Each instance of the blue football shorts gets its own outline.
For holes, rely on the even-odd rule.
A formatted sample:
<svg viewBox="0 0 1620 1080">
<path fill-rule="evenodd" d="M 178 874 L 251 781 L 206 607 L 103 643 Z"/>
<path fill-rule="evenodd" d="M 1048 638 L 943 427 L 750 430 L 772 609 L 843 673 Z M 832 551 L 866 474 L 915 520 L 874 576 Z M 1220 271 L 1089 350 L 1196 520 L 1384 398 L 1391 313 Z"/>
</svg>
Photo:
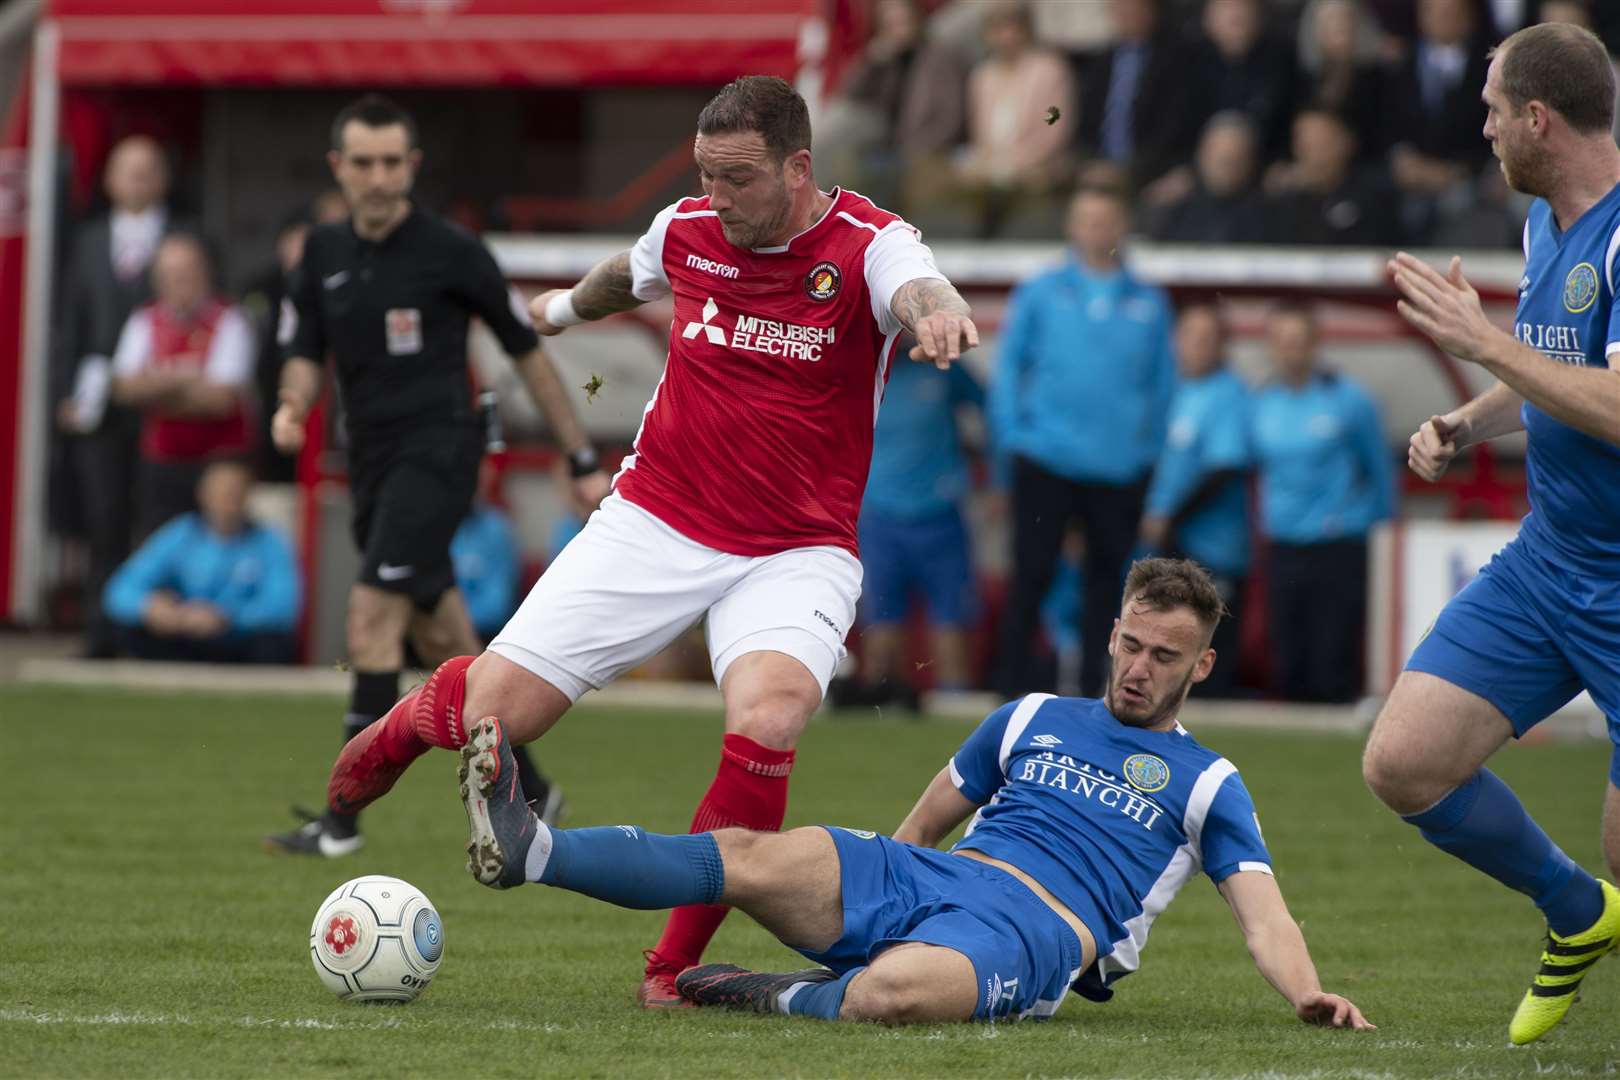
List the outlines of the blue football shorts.
<svg viewBox="0 0 1620 1080">
<path fill-rule="evenodd" d="M 1446 606 L 1407 662 L 1407 670 L 1426 672 L 1487 699 L 1506 716 L 1519 737 L 1586 688 L 1605 715 L 1616 748 L 1611 756 L 1610 781 L 1620 787 L 1620 581 L 1581 574 L 1553 565 L 1515 537 Z"/>
<path fill-rule="evenodd" d="M 859 525 L 859 545 L 864 572 L 861 616 L 867 623 L 890 624 L 905 621 L 913 598 L 919 592 L 926 603 L 929 621 L 934 625 L 964 627 L 975 617 L 975 583 L 968 536 L 959 508 L 953 507 L 938 514 L 914 520 L 897 519 L 870 510 L 862 514 Z"/>
<path fill-rule="evenodd" d="M 803 952 L 804 956 L 841 974 L 867 964 L 886 948 L 905 942 L 920 942 L 959 951 L 972 962 L 979 986 L 975 1020 L 1046 1018 L 1054 1013 L 1080 970 L 1081 942 L 1071 927 L 1016 878 L 998 868 L 933 849 L 904 844 L 868 831 L 826 827 L 838 850 L 842 875 L 843 936 L 823 953 Z"/>
</svg>

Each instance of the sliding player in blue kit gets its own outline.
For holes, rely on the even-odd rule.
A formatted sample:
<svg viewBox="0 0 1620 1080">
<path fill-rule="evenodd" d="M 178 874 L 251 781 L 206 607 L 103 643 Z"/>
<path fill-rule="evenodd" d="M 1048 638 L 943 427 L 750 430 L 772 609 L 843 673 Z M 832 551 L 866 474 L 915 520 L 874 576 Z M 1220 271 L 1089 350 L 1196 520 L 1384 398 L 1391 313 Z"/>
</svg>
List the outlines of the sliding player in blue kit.
<svg viewBox="0 0 1620 1080">
<path fill-rule="evenodd" d="M 1363 772 L 1374 793 L 1437 846 L 1535 901 L 1549 923 L 1540 967 L 1509 1025 L 1513 1044 L 1538 1040 L 1564 1017 L 1591 965 L 1620 944 L 1620 892 L 1577 865 L 1536 825 L 1512 791 L 1483 765 L 1496 750 L 1586 689 L 1607 717 L 1611 738 L 1620 745 L 1620 374 L 1615 370 L 1620 350 L 1620 153 L 1611 134 L 1616 85 L 1607 53 L 1595 35 L 1572 26 L 1546 23 L 1513 34 L 1494 52 L 1483 97 L 1489 111 L 1484 129 L 1511 187 L 1535 196 L 1524 232 L 1526 264 L 1512 336 L 1491 324 L 1455 258 L 1444 276 L 1403 252 L 1390 264 L 1404 316 L 1444 350 L 1497 376 L 1497 385 L 1448 415 L 1431 418 L 1411 439 L 1408 464 L 1423 478 L 1435 480 L 1462 447 L 1522 429 L 1528 433 L 1527 473 L 1531 509 L 1517 535 L 1445 609 L 1411 656 L 1369 738 Z M 1611 759 L 1603 819 L 1603 846 L 1611 874 L 1620 875 L 1620 750 Z"/>
<path fill-rule="evenodd" d="M 1132 566 L 1108 648 L 1113 659 L 1104 700 L 1031 695 L 992 712 L 938 773 L 892 839 L 862 830 L 812 826 L 780 834 L 728 829 L 688 836 L 651 835 L 632 825 L 563 830 L 543 825 L 523 803 L 508 742 L 494 717 L 478 720 L 462 753 L 461 790 L 471 829 L 470 871 L 497 889 L 536 881 L 640 910 L 708 902 L 734 905 L 821 967 L 788 974 L 758 973 L 720 963 L 689 968 L 676 978 L 677 990 L 691 1003 L 836 1019 L 895 1023 L 1050 1017 L 1070 990 L 1105 1001 L 1115 980 L 1136 969 L 1149 929 L 1180 887 L 1201 870 L 1213 880 L 1233 910 L 1257 967 L 1305 1022 L 1358 1029 L 1372 1027 L 1348 999 L 1322 991 L 1305 943 L 1277 888 L 1250 796 L 1231 762 L 1198 744 L 1176 720 L 1191 685 L 1209 674 L 1216 655 L 1208 646 L 1223 607 L 1210 576 L 1188 560 L 1149 559 Z M 977 810 L 965 836 L 947 854 L 932 847 Z"/>
</svg>

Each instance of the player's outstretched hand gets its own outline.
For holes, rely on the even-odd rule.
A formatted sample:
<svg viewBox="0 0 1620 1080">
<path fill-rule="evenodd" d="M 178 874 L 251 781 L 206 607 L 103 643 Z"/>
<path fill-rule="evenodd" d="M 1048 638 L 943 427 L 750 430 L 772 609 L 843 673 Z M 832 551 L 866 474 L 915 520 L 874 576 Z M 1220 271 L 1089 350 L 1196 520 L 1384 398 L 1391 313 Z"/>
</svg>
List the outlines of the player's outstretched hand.
<svg viewBox="0 0 1620 1080">
<path fill-rule="evenodd" d="M 932 362 L 938 369 L 947 370 L 967 349 L 979 346 L 979 334 L 971 318 L 966 315 L 948 311 L 935 311 L 918 319 L 913 331 L 917 343 L 909 352 L 911 360 Z"/>
<path fill-rule="evenodd" d="M 1315 991 L 1307 994 L 1296 1006 L 1296 1014 L 1305 1023 L 1321 1026 L 1352 1029 L 1357 1031 L 1376 1030 L 1376 1026 L 1365 1019 L 1357 1006 L 1345 997 L 1320 991 Z"/>
<path fill-rule="evenodd" d="M 305 425 L 307 411 L 301 398 L 296 392 L 284 389 L 279 393 L 280 404 L 272 418 L 271 429 L 272 440 L 279 451 L 284 454 L 296 454 L 302 447 L 305 440 Z"/>
<path fill-rule="evenodd" d="M 543 336 L 554 336 L 561 333 L 566 328 L 554 325 L 547 321 L 545 316 L 547 305 L 551 299 L 566 290 L 553 289 L 539 294 L 529 302 L 528 308 L 532 322 L 537 333 Z"/>
<path fill-rule="evenodd" d="M 1408 464 L 1410 469 L 1426 481 L 1433 482 L 1440 478 L 1466 442 L 1470 424 L 1464 419 L 1452 414 L 1447 416 L 1432 415 L 1409 439 Z"/>
<path fill-rule="evenodd" d="M 1402 298 L 1397 303 L 1397 310 L 1408 322 L 1427 336 L 1446 352 L 1464 361 L 1479 362 L 1492 339 L 1502 334 L 1485 316 L 1478 293 L 1464 277 L 1460 258 L 1454 256 L 1445 275 L 1408 253 L 1400 252 L 1386 265 Z"/>
</svg>

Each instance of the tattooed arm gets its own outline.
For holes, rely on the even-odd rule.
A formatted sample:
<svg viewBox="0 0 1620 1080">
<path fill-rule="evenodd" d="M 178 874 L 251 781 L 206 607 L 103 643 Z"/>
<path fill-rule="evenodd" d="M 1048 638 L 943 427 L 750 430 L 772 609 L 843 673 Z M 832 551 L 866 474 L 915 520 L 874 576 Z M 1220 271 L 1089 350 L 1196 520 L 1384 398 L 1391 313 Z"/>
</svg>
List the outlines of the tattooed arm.
<svg viewBox="0 0 1620 1080">
<path fill-rule="evenodd" d="M 960 357 L 963 350 L 979 345 L 978 332 L 972 320 L 970 307 L 949 282 L 938 278 L 916 278 L 900 286 L 895 292 L 890 305 L 894 315 L 919 342 L 909 353 L 913 360 L 928 360 L 943 370 Z"/>
<path fill-rule="evenodd" d="M 633 295 L 630 253 L 626 251 L 607 258 L 597 265 L 571 290 L 551 290 L 537 296 L 530 304 L 530 313 L 538 333 L 545 336 L 558 334 L 569 325 L 595 320 L 639 306 L 645 302 Z M 550 306 L 565 294 L 567 298 L 563 311 L 553 311 Z"/>
</svg>

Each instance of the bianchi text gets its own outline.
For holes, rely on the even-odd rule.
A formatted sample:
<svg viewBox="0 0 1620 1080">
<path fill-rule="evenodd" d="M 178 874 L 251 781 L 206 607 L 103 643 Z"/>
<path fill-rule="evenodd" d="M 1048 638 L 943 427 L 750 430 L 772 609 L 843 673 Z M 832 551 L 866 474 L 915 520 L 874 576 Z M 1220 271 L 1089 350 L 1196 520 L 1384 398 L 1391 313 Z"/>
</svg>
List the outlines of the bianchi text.
<svg viewBox="0 0 1620 1080">
<path fill-rule="evenodd" d="M 1048 751 L 1023 760 L 1021 770 L 1015 779 L 1071 792 L 1086 799 L 1095 799 L 1099 804 L 1117 810 L 1150 831 L 1164 811 L 1157 804 L 1125 786 L 1119 778 L 1085 763 L 1078 763 L 1071 757 Z"/>
<path fill-rule="evenodd" d="M 1581 342 L 1578 328 L 1559 324 L 1515 323 L 1515 332 L 1520 341 L 1550 358 L 1567 364 L 1584 365 L 1587 358 Z"/>
<path fill-rule="evenodd" d="M 835 341 L 835 328 L 792 324 L 746 315 L 739 315 L 729 343 L 732 348 L 817 363 L 821 358 L 823 345 L 832 345 Z"/>
</svg>

